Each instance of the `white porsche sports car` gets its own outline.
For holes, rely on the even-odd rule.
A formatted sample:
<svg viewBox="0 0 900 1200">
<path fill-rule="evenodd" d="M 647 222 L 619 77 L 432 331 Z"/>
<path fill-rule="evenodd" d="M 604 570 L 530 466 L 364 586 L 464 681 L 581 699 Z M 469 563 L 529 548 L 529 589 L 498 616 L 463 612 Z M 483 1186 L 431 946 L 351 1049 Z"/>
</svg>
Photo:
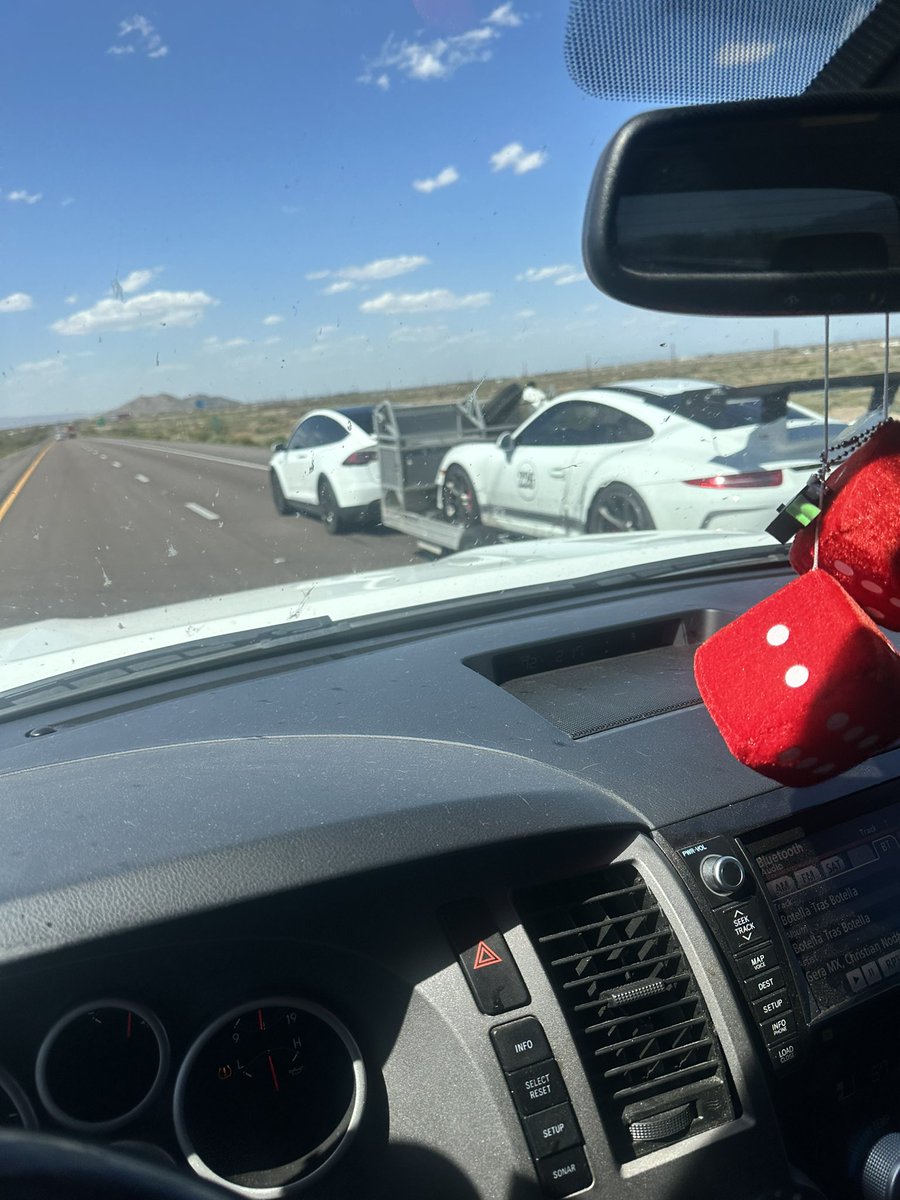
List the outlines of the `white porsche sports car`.
<svg viewBox="0 0 900 1200">
<path fill-rule="evenodd" d="M 561 395 L 523 423 L 515 432 L 502 434 L 495 442 L 461 444 L 451 449 L 442 460 L 437 477 L 439 505 L 446 520 L 470 525 L 479 523 L 524 536 L 662 529 L 697 529 L 762 532 L 777 510 L 801 489 L 817 465 L 824 440 L 824 423 L 816 414 L 761 388 L 758 396 L 701 380 L 645 379 Z M 831 425 L 832 436 L 842 427 Z"/>
</svg>

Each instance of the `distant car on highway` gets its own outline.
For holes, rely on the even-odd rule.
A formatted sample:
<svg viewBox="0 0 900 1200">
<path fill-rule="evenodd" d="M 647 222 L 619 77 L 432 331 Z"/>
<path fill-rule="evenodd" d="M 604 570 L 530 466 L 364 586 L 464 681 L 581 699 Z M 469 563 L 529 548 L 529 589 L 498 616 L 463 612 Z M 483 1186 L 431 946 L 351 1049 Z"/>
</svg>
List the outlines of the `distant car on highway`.
<svg viewBox="0 0 900 1200">
<path fill-rule="evenodd" d="M 54 440 L 57 441 L 65 440 L 67 436 L 66 430 L 60 427 L 57 427 L 54 433 Z"/>
<path fill-rule="evenodd" d="M 274 444 L 269 466 L 273 499 L 278 513 L 317 512 L 327 532 L 335 534 L 379 517 L 380 484 L 377 448 L 373 435 L 373 406 L 355 406 L 339 409 L 317 409 L 303 416 L 287 443 Z"/>
<path fill-rule="evenodd" d="M 761 532 L 778 508 L 799 492 L 817 463 L 823 440 L 823 422 L 815 413 L 760 390 L 759 396 L 700 380 L 644 379 L 562 395 L 544 406 L 516 430 L 490 442 L 468 442 L 452 448 L 442 460 L 437 477 L 437 501 L 446 520 L 471 526 L 480 523 L 513 534 L 541 536 L 564 533 L 606 533 L 660 529 L 700 529 Z M 844 427 L 832 424 L 832 435 Z"/>
</svg>

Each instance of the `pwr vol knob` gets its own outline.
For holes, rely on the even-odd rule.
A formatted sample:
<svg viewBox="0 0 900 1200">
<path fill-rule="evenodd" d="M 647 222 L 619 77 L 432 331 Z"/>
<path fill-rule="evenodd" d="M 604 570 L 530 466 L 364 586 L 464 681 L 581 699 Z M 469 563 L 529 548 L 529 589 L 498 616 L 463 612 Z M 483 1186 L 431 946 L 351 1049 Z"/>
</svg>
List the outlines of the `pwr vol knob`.
<svg viewBox="0 0 900 1200">
<path fill-rule="evenodd" d="M 729 855 L 709 855 L 702 860 L 700 868 L 700 876 L 707 889 L 719 896 L 729 896 L 735 894 L 743 887 L 746 876 L 744 866 L 736 857 Z"/>
</svg>

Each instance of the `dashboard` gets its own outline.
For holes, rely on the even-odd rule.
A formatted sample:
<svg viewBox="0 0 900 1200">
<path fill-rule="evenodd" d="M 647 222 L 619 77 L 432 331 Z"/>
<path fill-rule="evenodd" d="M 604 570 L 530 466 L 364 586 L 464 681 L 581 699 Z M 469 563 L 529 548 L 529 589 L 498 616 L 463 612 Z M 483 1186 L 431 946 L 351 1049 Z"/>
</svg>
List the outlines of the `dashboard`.
<svg viewBox="0 0 900 1200">
<path fill-rule="evenodd" d="M 161 1163 L 226 1195 L 525 1197 L 687 1197 L 887 1199 L 898 1105 L 897 981 L 900 977 L 900 752 L 891 748 L 839 778 L 800 792 L 778 787 L 732 760 L 696 694 L 690 665 L 696 645 L 787 579 L 771 561 L 670 578 L 465 614 L 436 627 L 422 620 L 246 661 L 80 696 L 77 687 L 0 722 L 0 1125 L 35 1128 Z"/>
</svg>

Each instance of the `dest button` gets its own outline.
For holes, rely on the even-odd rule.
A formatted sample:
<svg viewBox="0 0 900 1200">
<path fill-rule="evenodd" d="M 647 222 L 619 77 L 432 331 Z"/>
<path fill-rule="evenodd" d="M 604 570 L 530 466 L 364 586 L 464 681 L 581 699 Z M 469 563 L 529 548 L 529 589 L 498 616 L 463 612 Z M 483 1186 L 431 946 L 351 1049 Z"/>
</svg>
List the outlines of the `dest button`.
<svg viewBox="0 0 900 1200">
<path fill-rule="evenodd" d="M 564 1197 L 589 1187 L 592 1182 L 592 1174 L 583 1149 L 579 1146 L 545 1159 L 536 1164 L 539 1179 L 544 1192 L 551 1197 Z"/>
<path fill-rule="evenodd" d="M 509 1084 L 518 1111 L 524 1117 L 551 1107 L 567 1100 L 568 1096 L 558 1065 L 554 1060 L 547 1060 L 515 1072 L 509 1076 Z"/>
</svg>

